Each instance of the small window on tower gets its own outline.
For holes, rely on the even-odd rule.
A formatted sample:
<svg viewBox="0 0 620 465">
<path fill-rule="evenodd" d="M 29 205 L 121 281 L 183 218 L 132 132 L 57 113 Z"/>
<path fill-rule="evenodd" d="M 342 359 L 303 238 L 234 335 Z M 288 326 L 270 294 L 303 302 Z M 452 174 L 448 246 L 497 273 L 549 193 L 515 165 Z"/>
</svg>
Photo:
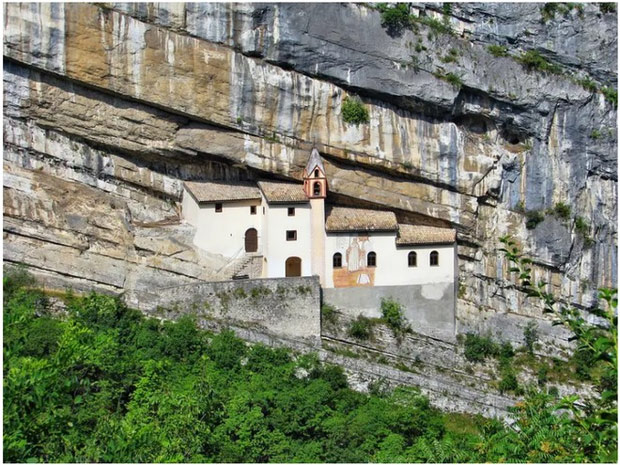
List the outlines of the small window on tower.
<svg viewBox="0 0 620 465">
<path fill-rule="evenodd" d="M 295 230 L 287 230 L 286 233 L 286 240 L 289 241 L 296 241 L 297 239 L 297 231 Z"/>
<path fill-rule="evenodd" d="M 319 182 L 315 182 L 313 188 L 313 195 L 316 196 L 320 196 L 321 194 L 321 187 Z"/>
<path fill-rule="evenodd" d="M 295 216 L 295 208 L 293 207 L 289 207 L 288 210 L 288 216 Z"/>
<path fill-rule="evenodd" d="M 412 251 L 413 252 L 409 252 L 408 257 L 408 266 L 411 267 L 417 267 L 417 253 Z"/>
<path fill-rule="evenodd" d="M 320 177 L 319 176 L 319 169 L 317 169 L 319 168 L 315 169 L 314 176 L 316 178 Z"/>
<path fill-rule="evenodd" d="M 222 203 L 216 203 L 215 206 L 215 212 L 222 212 Z"/>
<path fill-rule="evenodd" d="M 367 256 L 367 266 L 370 267 L 376 267 L 376 253 L 374 252 L 369 252 Z"/>
<path fill-rule="evenodd" d="M 250 206 L 250 214 L 252 215 L 256 215 L 257 211 L 256 206 Z"/>
<path fill-rule="evenodd" d="M 340 253 L 335 253 L 333 256 L 333 268 L 341 268 L 342 266 L 342 254 Z"/>
<path fill-rule="evenodd" d="M 432 251 L 430 254 L 430 266 L 438 266 L 439 264 L 439 259 L 438 252 L 436 251 Z"/>
</svg>

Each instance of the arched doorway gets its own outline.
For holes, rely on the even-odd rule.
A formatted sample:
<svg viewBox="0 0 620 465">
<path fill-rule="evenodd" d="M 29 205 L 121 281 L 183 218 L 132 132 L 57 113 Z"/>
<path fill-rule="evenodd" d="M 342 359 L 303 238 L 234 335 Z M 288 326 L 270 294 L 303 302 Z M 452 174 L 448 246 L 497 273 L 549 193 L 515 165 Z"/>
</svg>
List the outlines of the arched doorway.
<svg viewBox="0 0 620 465">
<path fill-rule="evenodd" d="M 290 257 L 286 260 L 285 267 L 285 277 L 297 277 L 301 276 L 301 259 L 298 257 Z"/>
<path fill-rule="evenodd" d="M 258 248 L 257 229 L 251 228 L 246 231 L 245 236 L 245 252 L 256 252 Z"/>
</svg>

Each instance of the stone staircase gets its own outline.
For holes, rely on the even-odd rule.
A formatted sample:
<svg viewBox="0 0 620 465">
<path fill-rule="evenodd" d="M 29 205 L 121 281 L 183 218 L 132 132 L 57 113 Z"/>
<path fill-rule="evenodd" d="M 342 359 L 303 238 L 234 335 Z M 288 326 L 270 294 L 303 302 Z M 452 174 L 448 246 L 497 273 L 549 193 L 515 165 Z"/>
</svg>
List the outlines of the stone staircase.
<svg viewBox="0 0 620 465">
<path fill-rule="evenodd" d="M 260 278 L 262 274 L 262 267 L 263 255 L 249 254 L 239 259 L 229 271 L 230 279 L 251 279 Z"/>
</svg>

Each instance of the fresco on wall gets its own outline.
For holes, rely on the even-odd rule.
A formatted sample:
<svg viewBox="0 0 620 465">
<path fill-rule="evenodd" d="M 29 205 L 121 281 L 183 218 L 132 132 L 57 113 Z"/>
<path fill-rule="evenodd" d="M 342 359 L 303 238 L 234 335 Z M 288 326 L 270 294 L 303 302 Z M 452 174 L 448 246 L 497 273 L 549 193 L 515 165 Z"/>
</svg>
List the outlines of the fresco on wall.
<svg viewBox="0 0 620 465">
<path fill-rule="evenodd" d="M 346 250 L 343 254 L 341 268 L 333 268 L 333 277 L 334 287 L 349 287 L 374 286 L 375 271 L 376 267 L 368 267 L 366 262 L 368 253 L 374 250 L 372 244 L 368 235 L 359 235 L 355 237 L 343 237 L 338 239 L 337 245 L 339 250 Z"/>
</svg>

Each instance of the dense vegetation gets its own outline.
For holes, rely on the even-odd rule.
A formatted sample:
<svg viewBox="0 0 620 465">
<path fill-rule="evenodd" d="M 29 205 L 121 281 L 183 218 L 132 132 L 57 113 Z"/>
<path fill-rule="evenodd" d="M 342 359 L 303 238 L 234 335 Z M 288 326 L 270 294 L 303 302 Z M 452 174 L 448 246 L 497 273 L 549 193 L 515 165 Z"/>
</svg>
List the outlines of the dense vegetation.
<svg viewBox="0 0 620 465">
<path fill-rule="evenodd" d="M 226 462 L 368 462 L 591 461 L 614 460 L 614 442 L 608 438 L 609 424 L 594 428 L 587 439 L 581 426 L 566 415 L 556 415 L 557 401 L 545 394 L 532 392 L 515 409 L 518 428 L 507 428 L 497 421 L 443 414 L 429 406 L 428 400 L 413 389 L 386 390 L 377 382 L 370 396 L 350 390 L 341 368 L 321 364 L 314 355 L 296 355 L 287 350 L 268 348 L 260 344 L 248 346 L 228 331 L 215 335 L 198 330 L 190 317 L 174 323 L 145 318 L 113 298 L 94 294 L 80 298 L 68 296 L 66 317 L 50 317 L 46 298 L 24 274 L 4 278 L 4 457 L 6 461 L 127 462 L 209 461 Z"/>
</svg>

